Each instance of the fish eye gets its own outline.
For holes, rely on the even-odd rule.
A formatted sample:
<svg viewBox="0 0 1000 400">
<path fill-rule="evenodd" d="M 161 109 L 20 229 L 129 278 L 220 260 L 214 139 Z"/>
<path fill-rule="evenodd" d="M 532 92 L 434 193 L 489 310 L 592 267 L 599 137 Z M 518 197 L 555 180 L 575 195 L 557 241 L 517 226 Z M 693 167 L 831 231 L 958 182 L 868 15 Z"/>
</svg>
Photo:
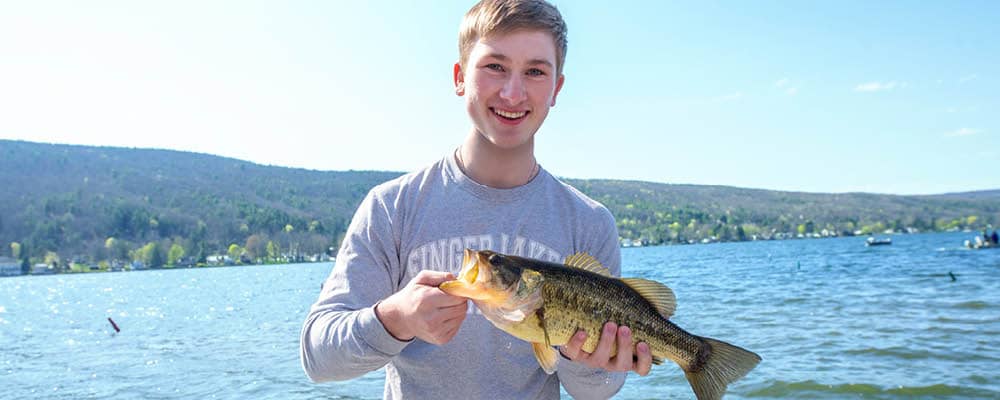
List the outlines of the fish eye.
<svg viewBox="0 0 1000 400">
<path fill-rule="evenodd" d="M 503 260 L 503 256 L 502 256 L 498 254 L 493 254 L 489 256 L 488 260 L 492 266 L 499 266 Z"/>
</svg>

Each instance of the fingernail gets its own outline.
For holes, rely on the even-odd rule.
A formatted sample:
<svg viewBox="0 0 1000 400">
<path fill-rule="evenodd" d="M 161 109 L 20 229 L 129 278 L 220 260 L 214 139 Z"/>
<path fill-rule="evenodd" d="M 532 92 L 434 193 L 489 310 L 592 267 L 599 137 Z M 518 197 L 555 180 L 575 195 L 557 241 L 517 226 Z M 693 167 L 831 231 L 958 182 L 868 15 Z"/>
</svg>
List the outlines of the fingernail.
<svg viewBox="0 0 1000 400">
<path fill-rule="evenodd" d="M 579 340 L 584 340 L 586 337 L 586 333 L 582 331 L 580 331 L 576 333 L 576 338 Z"/>
</svg>

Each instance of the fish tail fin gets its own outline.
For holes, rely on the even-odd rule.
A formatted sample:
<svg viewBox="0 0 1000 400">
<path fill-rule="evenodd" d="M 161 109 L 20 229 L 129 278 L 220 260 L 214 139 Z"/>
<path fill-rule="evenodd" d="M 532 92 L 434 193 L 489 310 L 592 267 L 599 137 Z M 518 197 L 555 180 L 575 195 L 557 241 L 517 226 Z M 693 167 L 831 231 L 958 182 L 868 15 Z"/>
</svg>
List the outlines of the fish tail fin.
<svg viewBox="0 0 1000 400">
<path fill-rule="evenodd" d="M 709 350 L 708 357 L 703 366 L 698 371 L 684 372 L 698 400 L 710 400 L 721 399 L 726 390 L 727 385 L 743 377 L 761 361 L 760 357 L 754 353 L 734 345 L 710 338 L 701 338 L 708 346 Z"/>
</svg>

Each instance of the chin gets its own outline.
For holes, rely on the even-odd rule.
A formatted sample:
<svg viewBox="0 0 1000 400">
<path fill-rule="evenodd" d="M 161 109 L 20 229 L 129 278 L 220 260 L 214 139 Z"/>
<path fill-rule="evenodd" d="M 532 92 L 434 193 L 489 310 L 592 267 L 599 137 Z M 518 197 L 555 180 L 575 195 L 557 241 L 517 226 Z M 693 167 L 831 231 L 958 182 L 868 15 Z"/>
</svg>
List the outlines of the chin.
<svg viewBox="0 0 1000 400">
<path fill-rule="evenodd" d="M 533 141 L 533 135 L 529 135 L 525 136 L 523 134 L 519 135 L 484 135 L 490 143 L 499 148 L 506 150 L 512 150 L 521 148 L 532 143 Z"/>
</svg>

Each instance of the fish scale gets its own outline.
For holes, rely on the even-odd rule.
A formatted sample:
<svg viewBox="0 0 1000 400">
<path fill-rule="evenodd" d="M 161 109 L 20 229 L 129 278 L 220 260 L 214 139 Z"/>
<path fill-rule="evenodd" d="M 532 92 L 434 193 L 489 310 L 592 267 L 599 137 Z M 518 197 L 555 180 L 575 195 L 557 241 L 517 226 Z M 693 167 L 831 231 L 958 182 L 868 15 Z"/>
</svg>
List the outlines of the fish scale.
<svg viewBox="0 0 1000 400">
<path fill-rule="evenodd" d="M 556 343 L 563 344 L 580 328 L 587 333 L 587 339 L 581 348 L 591 354 L 595 350 L 604 324 L 609 321 L 621 326 L 628 326 L 633 333 L 632 345 L 646 341 L 654 354 L 664 356 L 687 368 L 696 360 L 695 353 L 704 347 L 703 343 L 659 314 L 650 303 L 621 281 L 583 270 L 556 265 L 521 266 L 539 271 L 545 278 L 542 288 L 544 315 L 550 316 L 542 328 L 547 330 L 549 335 Z M 617 354 L 617 342 L 612 342 L 611 355 Z M 560 312 L 566 314 L 559 318 L 551 317 Z M 687 347 L 692 352 L 678 351 Z"/>
<path fill-rule="evenodd" d="M 547 373 L 553 373 L 557 367 L 558 353 L 552 346 L 565 345 L 578 330 L 584 330 L 588 336 L 581 349 L 591 353 L 596 349 L 604 324 L 609 321 L 630 328 L 633 333 L 632 346 L 639 342 L 648 343 L 655 363 L 660 363 L 665 358 L 676 362 L 682 369 L 697 398 L 701 400 L 722 398 L 728 384 L 744 376 L 760 362 L 760 357 L 754 353 L 722 341 L 689 333 L 668 320 L 677 305 L 672 291 L 658 282 L 635 278 L 615 278 L 591 256 L 580 253 L 567 257 L 565 264 L 561 264 L 485 251 L 467 250 L 458 279 L 440 284 L 440 289 L 450 294 L 470 298 L 494 326 L 530 343 L 540 366 Z M 611 355 L 617 354 L 616 343 L 612 342 Z"/>
</svg>

